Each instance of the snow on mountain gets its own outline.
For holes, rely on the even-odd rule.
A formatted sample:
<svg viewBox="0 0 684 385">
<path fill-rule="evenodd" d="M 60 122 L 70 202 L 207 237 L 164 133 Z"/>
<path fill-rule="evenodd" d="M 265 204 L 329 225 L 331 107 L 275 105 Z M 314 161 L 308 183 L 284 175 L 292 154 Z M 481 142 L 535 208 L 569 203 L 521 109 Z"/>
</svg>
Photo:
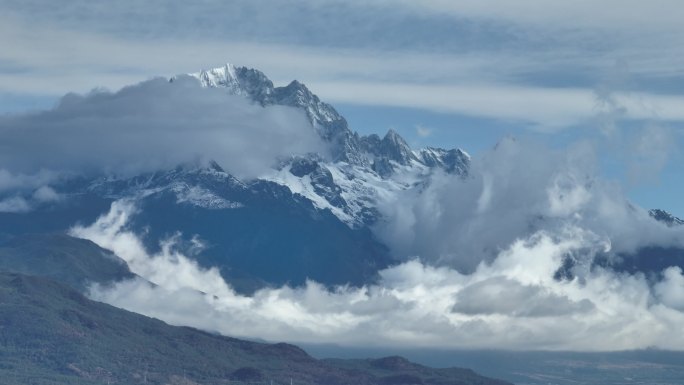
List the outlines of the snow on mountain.
<svg viewBox="0 0 684 385">
<path fill-rule="evenodd" d="M 202 71 L 188 75 L 197 78 L 204 87 L 223 88 L 227 89 L 231 94 L 242 95 L 261 103 L 262 105 L 271 104 L 271 100 L 274 89 L 273 83 L 260 71 L 243 67 L 236 67 L 231 64 L 226 64 L 225 66 Z"/>
<path fill-rule="evenodd" d="M 199 80 L 203 87 L 224 88 L 232 94 L 245 96 L 263 105 L 275 104 L 303 108 L 314 124 L 322 124 L 344 120 L 333 107 L 320 101 L 318 97 L 310 92 L 306 86 L 296 80 L 284 87 L 274 87 L 273 83 L 260 71 L 243 67 L 236 67 L 230 63 L 224 66 L 189 74 Z"/>
<path fill-rule="evenodd" d="M 360 136 L 349 128 L 345 119 L 330 105 L 323 102 L 303 84 L 295 80 L 283 87 L 276 87 L 261 71 L 227 64 L 222 67 L 200 71 L 189 75 L 198 79 L 203 87 L 221 88 L 232 94 L 244 96 L 261 105 L 279 105 L 295 107 L 305 111 L 312 125 L 331 148 L 332 159 L 324 159 L 315 154 L 305 158 L 297 157 L 285 160 L 262 179 L 288 186 L 290 190 L 309 199 L 320 209 L 328 209 L 346 223 L 353 226 L 370 224 L 378 218 L 377 206 L 379 202 L 392 196 L 399 191 L 423 185 L 431 173 L 437 170 L 465 177 L 470 163 L 470 155 L 459 149 L 426 148 L 414 151 L 396 131 L 390 129 L 382 139 L 377 135 Z"/>
<path fill-rule="evenodd" d="M 684 220 L 677 217 L 666 211 L 659 209 L 649 209 L 649 215 L 653 218 L 661 222 L 670 227 L 675 226 L 679 226 L 684 225 Z"/>
<path fill-rule="evenodd" d="M 468 167 L 470 163 L 470 155 L 461 149 L 456 149 L 446 150 L 439 148 L 428 147 L 420 150 L 420 158 L 423 164 L 429 167 L 439 167 L 445 170 L 446 172 L 461 175 L 466 175 L 468 172 Z"/>
<path fill-rule="evenodd" d="M 287 186 L 295 193 L 300 194 L 311 200 L 318 209 L 328 209 L 344 222 L 352 226 L 371 224 L 377 220 L 379 215 L 377 209 L 378 203 L 391 199 L 399 191 L 421 186 L 431 171 L 428 167 L 418 164 L 403 166 L 394 162 L 394 173 L 392 178 L 384 178 L 370 168 L 341 162 L 325 162 L 302 158 L 295 158 L 269 175 L 265 175 L 263 179 Z M 301 163 L 310 164 L 308 169 L 302 169 Z"/>
<path fill-rule="evenodd" d="M 234 202 L 221 197 L 209 190 L 196 186 L 191 186 L 184 183 L 179 183 L 172 186 L 171 189 L 177 196 L 177 203 L 188 203 L 200 207 L 210 209 L 233 209 L 243 207 L 243 204 L 239 202 Z"/>
<path fill-rule="evenodd" d="M 351 228 L 362 228 L 374 223 L 380 216 L 378 207 L 404 190 L 423 187 L 434 172 L 444 172 L 463 177 L 467 175 L 471 158 L 460 149 L 427 148 L 414 151 L 395 130 L 389 130 L 383 137 L 376 135 L 361 136 L 349 128 L 346 120 L 330 105 L 322 101 L 302 83 L 296 80 L 278 88 L 261 71 L 227 64 L 222 67 L 205 70 L 188 75 L 197 79 L 203 87 L 220 89 L 232 94 L 244 97 L 261 106 L 278 105 L 294 107 L 306 112 L 311 126 L 331 148 L 330 155 L 311 154 L 283 159 L 269 171 L 261 175 L 258 181 L 273 183 L 305 198 L 318 210 L 327 210 Z M 86 192 L 107 199 L 164 197 L 180 205 L 216 210 L 238 209 L 258 200 L 250 193 L 255 181 L 242 181 L 227 173 L 216 162 L 209 165 L 183 165 L 171 170 L 163 170 L 127 178 L 106 176 L 84 182 Z M 256 195 L 265 199 L 263 190 Z"/>
<path fill-rule="evenodd" d="M 223 209 L 233 209 L 243 207 L 243 203 L 229 199 L 225 194 L 226 191 L 242 190 L 247 189 L 247 185 L 226 172 L 217 164 L 213 162 L 208 167 L 200 166 L 180 166 L 173 170 L 163 171 L 140 175 L 132 178 L 118 178 L 110 176 L 96 179 L 89 183 L 87 190 L 107 198 L 116 199 L 135 197 L 139 198 L 169 192 L 175 195 L 177 204 L 188 204 L 203 208 L 216 210 Z"/>
</svg>

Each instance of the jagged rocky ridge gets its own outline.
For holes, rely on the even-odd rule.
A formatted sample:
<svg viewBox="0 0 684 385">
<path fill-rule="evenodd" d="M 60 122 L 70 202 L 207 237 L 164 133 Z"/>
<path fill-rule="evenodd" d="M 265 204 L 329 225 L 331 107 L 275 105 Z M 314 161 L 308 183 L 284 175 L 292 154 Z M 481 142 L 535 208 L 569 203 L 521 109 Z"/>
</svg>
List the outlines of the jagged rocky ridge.
<svg viewBox="0 0 684 385">
<path fill-rule="evenodd" d="M 161 240 L 175 237 L 181 248 L 197 235 L 207 248 L 192 257 L 204 267 L 217 267 L 228 281 L 241 292 L 250 292 L 266 285 L 299 285 L 310 279 L 329 285 L 345 284 L 362 285 L 374 280 L 378 271 L 394 263 L 387 247 L 377 240 L 369 227 L 380 218 L 378 207 L 381 202 L 403 190 L 424 187 L 433 172 L 443 172 L 465 177 L 468 171 L 470 156 L 458 149 L 427 148 L 415 152 L 398 133 L 391 130 L 382 138 L 377 135 L 361 136 L 349 128 L 345 119 L 330 105 L 323 102 L 302 83 L 294 81 L 283 87 L 277 87 L 260 71 L 228 64 L 223 67 L 180 76 L 196 78 L 202 86 L 219 88 L 263 106 L 274 105 L 290 106 L 305 111 L 313 128 L 328 145 L 332 154 L 311 154 L 283 159 L 268 173 L 255 180 L 241 180 L 228 173 L 218 164 L 186 164 L 170 170 L 163 170 L 125 178 L 108 175 L 67 181 L 54 187 L 69 199 L 46 211 L 13 216 L 1 214 L 0 232 L 12 236 L 40 221 L 40 231 L 63 231 L 78 222 L 88 224 L 105 212 L 111 202 L 122 199 L 135 200 L 138 210 L 126 227 L 141 236 L 149 252 L 159 251 Z"/>
<path fill-rule="evenodd" d="M 659 209 L 649 209 L 649 215 L 653 218 L 665 224 L 670 227 L 684 225 L 684 220 L 677 217 L 666 211 Z"/>
<path fill-rule="evenodd" d="M 261 71 L 228 65 L 184 76 L 195 78 L 202 86 L 221 89 L 230 94 L 242 96 L 260 105 L 285 105 L 305 111 L 314 130 L 329 144 L 333 154 L 311 154 L 283 159 L 268 173 L 255 180 L 241 180 L 226 172 L 216 162 L 206 165 L 186 164 L 170 170 L 164 170 L 126 178 L 108 176 L 71 180 L 53 187 L 69 198 L 52 207 L 18 215 L 0 213 L 0 239 L 27 232 L 63 231 L 76 223 L 89 224 L 106 211 L 113 200 L 130 199 L 137 201 L 139 210 L 128 227 L 143 237 L 148 250 L 158 250 L 160 240 L 182 232 L 181 244 L 197 234 L 207 246 L 207 250 L 192 257 L 206 267 L 215 266 L 238 290 L 249 291 L 268 284 L 300 284 L 309 278 L 325 284 L 363 284 L 373 280 L 375 272 L 394 263 L 388 250 L 369 229 L 381 217 L 377 207 L 384 200 L 406 189 L 422 189 L 436 171 L 463 177 L 468 175 L 470 157 L 460 149 L 426 148 L 414 151 L 397 132 L 391 130 L 383 137 L 376 135 L 361 136 L 350 129 L 345 119 L 331 106 L 323 102 L 302 83 L 295 81 L 283 87 L 276 87 Z M 659 210 L 652 210 L 651 215 L 669 225 L 682 224 L 681 220 Z"/>
<path fill-rule="evenodd" d="M 375 273 L 393 263 L 388 250 L 372 233 L 369 226 L 379 219 L 378 205 L 381 198 L 391 196 L 401 190 L 423 186 L 432 172 L 445 172 L 466 176 L 470 158 L 464 151 L 431 148 L 415 151 L 392 129 L 382 138 L 376 135 L 361 136 L 351 130 L 346 121 L 332 106 L 323 102 L 302 83 L 295 81 L 283 87 L 276 87 L 261 71 L 228 65 L 192 74 L 202 86 L 220 88 L 231 94 L 245 97 L 260 105 L 282 105 L 301 109 L 306 112 L 312 127 L 329 146 L 332 155 L 312 154 L 284 159 L 273 167 L 272 172 L 256 180 L 241 180 L 227 173 L 216 163 L 205 165 L 180 165 L 176 168 L 123 178 L 109 175 L 68 181 L 55 187 L 69 199 L 49 211 L 8 217 L 7 226 L 0 225 L 0 232 L 11 236 L 40 219 L 42 231 L 62 231 L 78 222 L 89 224 L 115 200 L 134 199 L 139 209 L 127 227 L 144 238 L 145 245 L 152 253 L 159 250 L 159 241 L 181 232 L 180 244 L 198 234 L 208 249 L 192 257 L 205 267 L 215 266 L 238 290 L 248 292 L 268 284 L 301 284 L 310 278 L 325 284 L 363 284 L 373 280 Z"/>
<path fill-rule="evenodd" d="M 171 170 L 155 172 L 124 179 L 102 177 L 95 180 L 84 180 L 82 186 L 72 187 L 75 195 L 94 196 L 111 202 L 122 199 L 133 200 L 137 208 L 126 227 L 141 237 L 150 253 L 160 252 L 160 241 L 173 237 L 181 250 L 190 248 L 196 236 L 207 248 L 190 256 L 205 267 L 217 267 L 228 282 L 241 292 L 251 292 L 266 285 L 301 285 L 309 278 L 325 284 L 348 284 L 361 285 L 373 280 L 377 272 L 393 263 L 388 248 L 378 241 L 367 227 L 350 227 L 328 210 L 321 210 L 305 196 L 293 192 L 288 186 L 261 179 L 242 181 L 225 172 L 219 165 L 214 163 L 207 167 L 184 165 Z M 330 174 L 321 170 L 318 179 L 330 179 Z M 58 223 L 50 231 L 59 230 L 59 225 L 70 227 L 73 223 Z M 301 171 L 316 175 L 317 171 L 303 167 Z"/>
<path fill-rule="evenodd" d="M 436 170 L 463 176 L 467 176 L 470 160 L 469 154 L 460 149 L 425 148 L 415 152 L 396 131 L 390 129 L 382 139 L 377 135 L 361 136 L 349 128 L 345 119 L 330 105 L 323 102 L 303 84 L 295 80 L 283 87 L 276 87 L 261 71 L 227 64 L 222 67 L 202 71 L 189 75 L 198 79 L 202 86 L 225 89 L 229 93 L 246 97 L 262 105 L 280 105 L 299 108 L 305 111 L 312 125 L 324 141 L 330 144 L 332 159 L 324 159 L 318 154 L 312 154 L 306 158 L 298 157 L 283 161 L 271 175 L 267 175 L 263 178 L 287 186 L 293 191 L 308 198 L 320 209 L 328 209 L 344 222 L 352 226 L 369 225 L 379 218 L 375 208 L 379 196 L 420 185 L 426 181 L 428 175 Z"/>
<path fill-rule="evenodd" d="M 391 129 L 382 139 L 377 135 L 361 136 L 349 128 L 345 119 L 330 105 L 323 102 L 302 83 L 294 81 L 283 87 L 276 87 L 261 71 L 228 65 L 184 76 L 195 77 L 202 86 L 224 89 L 228 94 L 242 96 L 262 106 L 275 105 L 289 106 L 305 111 L 313 128 L 327 144 L 332 154 L 311 154 L 283 159 L 268 173 L 255 180 L 240 180 L 227 173 L 215 162 L 207 166 L 181 165 L 177 169 L 155 172 L 124 179 L 108 176 L 83 181 L 74 191 L 110 200 L 135 199 L 140 209 L 130 225 L 138 234 L 144 234 L 146 245 L 152 252 L 159 248 L 159 241 L 179 231 L 189 238 L 197 233 L 208 246 L 208 250 L 193 257 L 205 267 L 215 266 L 239 290 L 248 292 L 268 284 L 302 284 L 308 278 L 327 284 L 363 284 L 372 281 L 378 271 L 394 263 L 386 246 L 377 240 L 369 227 L 380 218 L 378 204 L 402 190 L 424 187 L 433 172 L 444 172 L 463 177 L 467 175 L 470 158 L 463 150 L 430 148 L 414 151 L 398 133 Z"/>
<path fill-rule="evenodd" d="M 466 174 L 470 157 L 463 151 L 459 149 L 448 150 L 428 148 L 415 153 L 400 135 L 392 129 L 381 140 L 378 135 L 360 136 L 349 128 L 345 119 L 330 105 L 323 102 L 303 84 L 296 80 L 283 87 L 274 87 L 273 83 L 260 71 L 243 67 L 236 67 L 231 64 L 227 64 L 223 67 L 200 71 L 189 75 L 198 79 L 203 87 L 222 88 L 232 94 L 245 96 L 262 105 L 278 105 L 289 106 L 305 110 L 311 122 L 319 132 L 322 138 L 333 145 L 333 161 L 362 166 L 371 166 L 375 163 L 389 161 L 408 167 L 414 163 L 430 167 L 440 167 L 449 172 Z"/>
</svg>

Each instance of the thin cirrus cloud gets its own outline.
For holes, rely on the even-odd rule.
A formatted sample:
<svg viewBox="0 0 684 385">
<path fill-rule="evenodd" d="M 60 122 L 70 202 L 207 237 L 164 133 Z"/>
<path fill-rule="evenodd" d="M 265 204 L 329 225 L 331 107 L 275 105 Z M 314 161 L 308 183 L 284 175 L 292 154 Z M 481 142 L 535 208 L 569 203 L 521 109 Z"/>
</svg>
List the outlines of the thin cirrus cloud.
<svg viewBox="0 0 684 385">
<path fill-rule="evenodd" d="M 416 125 L 415 129 L 418 136 L 422 138 L 426 138 L 432 135 L 432 129 L 423 125 Z"/>
<path fill-rule="evenodd" d="M 83 92 L 97 85 L 115 89 L 149 77 L 194 71 L 228 61 L 258 68 L 270 74 L 279 83 L 295 78 L 310 85 L 328 101 L 370 105 L 408 107 L 489 118 L 527 122 L 529 127 L 554 129 L 585 123 L 595 110 L 594 89 L 617 71 L 625 71 L 627 80 L 613 86 L 630 107 L 626 118 L 639 119 L 656 116 L 666 121 L 683 121 L 679 107 L 683 98 L 673 85 L 681 84 L 682 70 L 675 64 L 680 62 L 682 34 L 676 4 L 667 0 L 648 5 L 637 2 L 607 2 L 589 7 L 587 2 L 555 4 L 530 0 L 512 5 L 503 1 L 495 6 L 480 2 L 389 2 L 291 1 L 283 3 L 245 2 L 225 10 L 225 3 L 211 1 L 181 10 L 172 3 L 127 3 L 107 5 L 76 1 L 57 8 L 31 6 L 31 2 L 8 2 L 0 28 L 4 48 L 1 58 L 0 87 L 3 92 L 60 94 L 74 90 Z M 149 16 L 151 22 L 135 23 L 130 19 Z M 615 69 L 615 63 L 623 63 L 624 70 Z M 340 28 L 332 28 L 328 23 L 340 23 Z M 391 33 L 410 29 L 416 33 Z M 282 29 L 282 24 L 298 27 Z M 37 26 L 33 18 L 43 21 Z"/>
<path fill-rule="evenodd" d="M 520 123 L 538 131 L 553 132 L 567 127 L 590 124 L 595 124 L 596 117 L 603 112 L 603 106 L 594 90 L 579 88 L 549 88 L 474 84 L 452 85 L 425 85 L 405 83 L 331 82 L 333 83 L 314 83 L 313 87 L 324 97 L 334 102 L 418 108 L 434 111 L 512 121 Z M 615 95 L 624 110 L 623 119 L 646 120 L 657 118 L 663 121 L 684 121 L 684 114 L 679 106 L 684 102 L 684 97 L 646 94 L 625 93 Z"/>
</svg>

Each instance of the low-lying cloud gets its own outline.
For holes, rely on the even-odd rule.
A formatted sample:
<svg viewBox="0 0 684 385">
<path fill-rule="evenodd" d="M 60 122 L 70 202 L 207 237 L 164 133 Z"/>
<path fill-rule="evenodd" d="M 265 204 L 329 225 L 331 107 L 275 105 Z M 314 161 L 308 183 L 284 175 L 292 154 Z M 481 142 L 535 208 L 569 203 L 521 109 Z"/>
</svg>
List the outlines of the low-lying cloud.
<svg viewBox="0 0 684 385">
<path fill-rule="evenodd" d="M 64 196 L 48 185 L 41 184 L 48 181 L 51 182 L 59 178 L 44 178 L 39 174 L 31 176 L 20 176 L 18 183 L 10 183 L 9 186 L 0 186 L 0 213 L 23 213 L 31 211 L 40 205 L 53 203 L 61 201 Z M 9 193 L 2 197 L 4 190 L 9 190 Z M 0 179 L 4 171 L 0 170 Z M 34 189 L 35 185 L 40 187 Z M 15 177 L 7 174 L 11 178 Z"/>
<path fill-rule="evenodd" d="M 447 267 L 435 267 L 415 259 L 381 271 L 378 283 L 358 288 L 346 287 L 327 288 L 315 282 L 296 288 L 286 286 L 259 290 L 251 296 L 238 295 L 216 270 L 202 268 L 167 241 L 157 254 L 148 254 L 138 237 L 125 227 L 136 211 L 133 202 L 119 201 L 113 204 L 110 212 L 89 226 L 72 228 L 73 235 L 91 240 L 121 256 L 134 272 L 147 280 L 127 280 L 110 287 L 92 286 L 91 298 L 179 325 L 191 326 L 235 336 L 261 338 L 272 341 L 326 342 L 357 346 L 408 346 L 412 347 L 612 350 L 654 347 L 679 349 L 684 343 L 681 328 L 684 318 L 680 290 L 684 281 L 681 270 L 675 268 L 667 269 L 656 283 L 651 283 L 641 274 L 629 275 L 602 268 L 586 269 L 570 280 L 557 280 L 552 277 L 566 255 L 573 254 L 580 260 L 589 260 L 611 248 L 611 241 L 606 237 L 570 224 L 552 232 L 540 230 L 527 237 L 514 240 L 499 251 L 492 263 L 480 262 L 469 275 Z"/>
<path fill-rule="evenodd" d="M 22 213 L 27 212 L 31 210 L 31 205 L 27 200 L 22 197 L 18 196 L 13 196 L 0 200 L 0 213 Z"/>
<path fill-rule="evenodd" d="M 308 152 L 325 152 L 325 148 L 303 112 L 289 107 L 256 105 L 241 97 L 227 94 L 223 90 L 202 88 L 196 80 L 189 77 L 179 77 L 173 82 L 160 78 L 147 81 L 112 92 L 96 90 L 86 95 L 69 94 L 63 97 L 55 108 L 48 111 L 0 117 L 0 191 L 6 185 L 32 184 L 31 180 L 45 173 L 75 173 L 104 172 L 127 175 L 173 167 L 183 163 L 214 160 L 238 177 L 249 178 L 258 176 L 274 164 L 279 157 Z"/>
<path fill-rule="evenodd" d="M 508 138 L 503 140 L 492 150 L 473 159 L 469 176 L 464 179 L 452 175 L 434 174 L 428 186 L 422 189 L 407 190 L 380 206 L 384 219 L 377 227 L 377 232 L 399 257 L 419 256 L 425 260 L 450 266 L 468 272 L 476 268 L 482 260 L 491 261 L 517 239 L 524 239 L 541 230 L 556 234 L 568 225 L 588 230 L 609 240 L 613 252 L 631 253 L 644 246 L 684 247 L 684 229 L 669 228 L 650 217 L 647 211 L 632 204 L 626 197 L 618 183 L 598 177 L 594 144 L 580 143 L 568 148 L 558 149 Z"/>
<path fill-rule="evenodd" d="M 498 276 L 486 279 L 468 286 L 459 292 L 456 297 L 456 303 L 452 309 L 456 312 L 471 315 L 499 314 L 520 317 L 532 317 L 561 316 L 567 314 L 576 314 L 584 311 L 588 312 L 594 309 L 593 303 L 587 299 L 577 302 L 570 300 L 567 296 L 556 294 L 541 285 L 523 285 L 517 281 Z"/>
<path fill-rule="evenodd" d="M 37 172 L 31 174 L 13 173 L 4 168 L 0 168 L 0 194 L 9 190 L 28 190 L 42 187 L 58 179 L 58 174 L 42 169 Z"/>
</svg>

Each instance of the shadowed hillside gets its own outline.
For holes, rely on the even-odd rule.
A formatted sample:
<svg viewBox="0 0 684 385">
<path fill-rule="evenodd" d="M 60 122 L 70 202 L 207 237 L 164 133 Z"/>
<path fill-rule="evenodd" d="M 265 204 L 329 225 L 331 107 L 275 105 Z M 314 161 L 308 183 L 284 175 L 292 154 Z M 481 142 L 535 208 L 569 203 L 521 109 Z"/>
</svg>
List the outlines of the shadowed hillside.
<svg viewBox="0 0 684 385">
<path fill-rule="evenodd" d="M 483 378 L 466 369 L 431 369 L 397 358 L 387 358 L 387 365 L 380 361 L 319 361 L 294 345 L 256 343 L 216 335 L 189 328 L 170 326 L 160 321 L 89 300 L 73 289 L 48 279 L 11 273 L 0 273 L 0 376 L 5 384 L 135 384 L 226 384 L 232 381 L 266 382 L 308 384 L 505 384 L 505 382 Z M 390 365 L 398 361 L 403 365 Z"/>
</svg>

